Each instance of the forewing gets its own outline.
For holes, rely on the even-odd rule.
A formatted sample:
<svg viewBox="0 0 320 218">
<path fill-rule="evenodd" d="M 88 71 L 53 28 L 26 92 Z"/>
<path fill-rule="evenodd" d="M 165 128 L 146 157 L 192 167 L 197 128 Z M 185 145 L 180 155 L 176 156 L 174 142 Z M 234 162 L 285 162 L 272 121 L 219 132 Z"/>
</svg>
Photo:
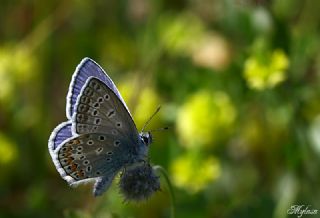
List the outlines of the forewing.
<svg viewBox="0 0 320 218">
<path fill-rule="evenodd" d="M 89 78 L 78 99 L 76 106 L 76 111 L 73 118 L 73 129 L 76 134 L 95 133 L 105 133 L 113 135 L 119 138 L 126 138 L 130 139 L 133 145 L 138 143 L 139 136 L 135 125 L 130 115 L 122 102 L 118 97 L 111 89 L 98 79 L 94 78 Z"/>
<path fill-rule="evenodd" d="M 72 77 L 67 97 L 67 101 L 66 114 L 68 119 L 71 119 L 76 109 L 75 107 L 77 100 L 77 99 L 80 94 L 82 89 L 89 77 L 93 77 L 97 78 L 102 81 L 105 85 L 111 89 L 120 100 L 128 111 L 129 115 L 130 113 L 124 101 L 112 80 L 111 79 L 106 73 L 96 62 L 89 58 L 84 58 L 77 67 Z"/>
<path fill-rule="evenodd" d="M 113 177 L 124 165 L 130 158 L 130 153 L 133 152 L 129 149 L 128 151 L 126 144 L 129 143 L 126 139 L 119 139 L 111 134 L 90 133 L 81 135 L 64 142 L 56 151 L 56 159 L 55 164 L 61 176 L 71 184 L 94 178 L 105 177 Z"/>
</svg>

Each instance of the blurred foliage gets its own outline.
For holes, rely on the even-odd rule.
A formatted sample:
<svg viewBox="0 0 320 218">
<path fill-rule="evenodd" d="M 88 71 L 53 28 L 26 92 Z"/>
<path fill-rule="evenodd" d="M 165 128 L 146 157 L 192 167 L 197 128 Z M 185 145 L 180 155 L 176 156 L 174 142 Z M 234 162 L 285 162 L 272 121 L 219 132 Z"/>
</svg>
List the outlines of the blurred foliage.
<svg viewBox="0 0 320 218">
<path fill-rule="evenodd" d="M 152 121 L 148 129 L 170 126 L 168 131 L 154 133 L 155 140 L 150 149 L 150 158 L 153 163 L 166 168 L 174 186 L 176 217 L 290 217 L 287 212 L 291 205 L 302 204 L 320 210 L 320 102 L 320 28 L 320 3 L 315 1 L 281 0 L 225 0 L 221 1 L 207 0 L 172 0 L 149 1 L 145 0 L 73 1 L 16 1 L 2 0 L 0 11 L 0 217 L 61 217 L 72 218 L 103 217 L 170 217 L 171 199 L 165 180 L 161 178 L 162 190 L 142 204 L 126 203 L 118 192 L 116 179 L 109 191 L 99 198 L 92 197 L 90 184 L 73 189 L 59 176 L 51 160 L 47 147 L 49 135 L 55 126 L 66 119 L 65 114 L 66 94 L 73 71 L 83 57 L 91 57 L 103 66 L 119 88 L 131 111 L 139 129 L 158 106 L 162 105 L 161 111 Z"/>
</svg>

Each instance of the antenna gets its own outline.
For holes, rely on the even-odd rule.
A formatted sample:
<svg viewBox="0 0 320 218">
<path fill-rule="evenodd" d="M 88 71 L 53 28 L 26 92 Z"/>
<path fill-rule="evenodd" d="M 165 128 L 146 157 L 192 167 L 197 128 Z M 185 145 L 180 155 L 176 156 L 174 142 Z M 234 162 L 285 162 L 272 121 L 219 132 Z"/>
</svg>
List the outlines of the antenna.
<svg viewBox="0 0 320 218">
<path fill-rule="evenodd" d="M 164 127 L 156 129 L 152 130 L 149 130 L 149 132 L 153 132 L 160 131 L 167 130 L 170 128 L 168 127 Z"/>
<path fill-rule="evenodd" d="M 161 107 L 162 106 L 158 106 L 158 107 L 154 113 L 152 115 L 147 121 L 144 125 L 142 129 L 142 133 L 144 131 L 145 127 L 149 124 L 151 120 L 159 111 Z"/>
</svg>

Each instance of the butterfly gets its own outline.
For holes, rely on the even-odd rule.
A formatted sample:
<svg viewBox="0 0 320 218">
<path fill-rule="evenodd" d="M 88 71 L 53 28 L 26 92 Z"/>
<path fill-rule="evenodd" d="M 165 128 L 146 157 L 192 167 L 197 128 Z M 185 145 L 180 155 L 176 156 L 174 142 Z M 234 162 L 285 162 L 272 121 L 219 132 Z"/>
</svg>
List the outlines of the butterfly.
<svg viewBox="0 0 320 218">
<path fill-rule="evenodd" d="M 49 152 L 52 158 L 54 164 L 62 178 L 66 180 L 72 186 L 82 183 L 93 181 L 95 182 L 93 189 L 94 196 L 98 196 L 105 192 L 110 186 L 117 173 L 128 166 L 147 161 L 148 153 L 148 148 L 152 141 L 152 136 L 150 132 L 143 132 L 139 133 L 128 108 L 115 85 L 111 79 L 106 73 L 96 62 L 89 58 L 84 58 L 77 67 L 72 77 L 67 96 L 66 114 L 67 120 L 56 127 L 51 134 L 48 143 Z"/>
</svg>

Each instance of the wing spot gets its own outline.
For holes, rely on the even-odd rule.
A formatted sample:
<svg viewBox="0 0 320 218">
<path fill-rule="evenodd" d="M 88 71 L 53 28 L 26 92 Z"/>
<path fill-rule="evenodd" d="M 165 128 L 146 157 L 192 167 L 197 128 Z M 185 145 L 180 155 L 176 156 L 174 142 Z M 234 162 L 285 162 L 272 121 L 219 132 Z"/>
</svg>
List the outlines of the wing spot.
<svg viewBox="0 0 320 218">
<path fill-rule="evenodd" d="M 107 163 L 108 162 L 111 162 L 112 160 L 112 158 L 106 158 Z"/>
<path fill-rule="evenodd" d="M 66 164 L 68 159 L 66 158 L 62 159 L 61 160 L 62 163 Z"/>
<path fill-rule="evenodd" d="M 82 146 L 78 146 L 76 149 L 78 150 L 76 151 L 82 151 L 83 149 L 83 147 Z"/>
<path fill-rule="evenodd" d="M 88 160 L 84 160 L 83 163 L 83 165 L 87 165 L 91 162 Z"/>
<path fill-rule="evenodd" d="M 108 151 L 107 154 L 108 155 L 112 155 L 114 153 L 112 151 Z"/>
<path fill-rule="evenodd" d="M 81 120 L 83 118 L 83 114 L 77 114 L 77 121 Z"/>
<path fill-rule="evenodd" d="M 76 170 L 78 166 L 78 164 L 73 163 L 71 166 L 72 171 L 76 171 Z"/>
<path fill-rule="evenodd" d="M 82 96 L 81 99 L 80 103 L 81 102 L 82 103 L 87 104 L 91 101 L 90 100 L 87 96 Z"/>
<path fill-rule="evenodd" d="M 80 177 L 79 178 L 79 173 L 77 172 L 72 172 L 74 173 L 70 174 L 73 178 L 79 179 Z"/>
<path fill-rule="evenodd" d="M 88 111 L 88 107 L 85 105 L 84 104 L 80 104 L 78 108 L 78 112 L 87 112 Z"/>
<path fill-rule="evenodd" d="M 120 141 L 119 140 L 115 140 L 114 142 L 114 146 L 117 147 L 120 145 Z"/>
<path fill-rule="evenodd" d="M 92 115 L 95 116 L 99 113 L 98 112 L 97 110 L 93 110 Z"/>
<path fill-rule="evenodd" d="M 122 122 L 117 122 L 116 125 L 119 129 L 120 128 L 122 124 L 120 123 Z"/>
<path fill-rule="evenodd" d="M 100 147 L 95 150 L 98 155 L 100 153 L 104 150 L 102 149 L 104 148 Z"/>
<path fill-rule="evenodd" d="M 107 117 L 108 116 L 110 118 L 115 115 L 115 112 L 112 108 L 109 113 L 108 111 Z"/>
<path fill-rule="evenodd" d="M 94 144 L 93 140 L 88 140 L 87 144 L 89 145 L 93 145 Z"/>
<path fill-rule="evenodd" d="M 91 90 L 91 89 L 87 87 L 86 89 L 85 87 L 84 94 L 88 96 L 92 96 L 93 94 L 93 90 Z"/>
<path fill-rule="evenodd" d="M 111 99 L 109 98 L 111 97 L 107 94 L 103 97 L 107 100 Z"/>
<path fill-rule="evenodd" d="M 79 158 L 79 160 L 81 160 L 85 159 L 86 156 L 85 155 L 81 155 Z"/>
<path fill-rule="evenodd" d="M 61 150 L 63 152 L 64 152 L 68 149 L 66 147 L 62 147 Z M 69 141 L 68 143 L 70 143 Z"/>
<path fill-rule="evenodd" d="M 97 90 L 98 92 L 100 90 L 100 86 L 96 81 L 92 81 L 90 85 L 92 88 Z"/>
<path fill-rule="evenodd" d="M 98 124 L 96 125 L 100 124 L 101 120 L 100 118 L 96 118 L 95 120 L 95 124 Z"/>
<path fill-rule="evenodd" d="M 71 166 L 69 165 L 65 167 L 64 168 L 67 173 L 69 173 L 71 172 Z"/>
<path fill-rule="evenodd" d="M 60 153 L 59 156 L 60 157 L 64 158 L 65 157 L 65 153 Z"/>
<path fill-rule="evenodd" d="M 100 171 L 95 171 L 97 172 L 94 174 L 99 175 L 102 173 Z"/>
<path fill-rule="evenodd" d="M 86 167 L 86 171 L 89 172 L 92 170 L 92 166 L 90 165 Z"/>
<path fill-rule="evenodd" d="M 102 103 L 103 102 L 103 98 L 101 97 L 99 97 L 98 100 L 99 103 Z"/>
<path fill-rule="evenodd" d="M 104 141 L 105 140 L 105 136 L 101 135 L 100 134 L 99 139 L 100 141 Z"/>
<path fill-rule="evenodd" d="M 79 139 L 75 139 L 71 142 L 73 142 L 73 144 L 80 144 L 80 140 Z"/>
<path fill-rule="evenodd" d="M 118 133 L 118 131 L 114 129 L 110 132 L 114 135 L 117 135 Z"/>
<path fill-rule="evenodd" d="M 80 170 L 78 173 L 78 177 L 79 175 L 82 179 L 85 175 L 84 170 Z"/>
<path fill-rule="evenodd" d="M 95 108 L 99 108 L 100 106 L 99 102 L 97 102 L 93 105 Z"/>
</svg>

